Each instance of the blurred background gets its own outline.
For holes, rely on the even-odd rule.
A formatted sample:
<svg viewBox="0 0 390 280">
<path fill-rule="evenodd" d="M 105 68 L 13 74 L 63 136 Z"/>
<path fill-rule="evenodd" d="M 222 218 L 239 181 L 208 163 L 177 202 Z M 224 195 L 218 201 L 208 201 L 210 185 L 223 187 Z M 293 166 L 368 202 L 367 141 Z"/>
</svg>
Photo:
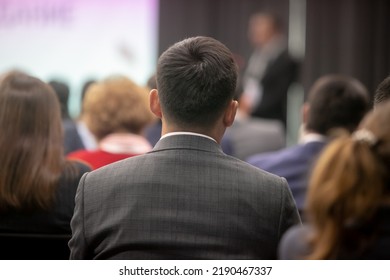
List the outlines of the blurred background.
<svg viewBox="0 0 390 280">
<path fill-rule="evenodd" d="M 235 55 L 241 70 L 245 68 L 252 49 L 247 34 L 249 16 L 260 11 L 271 11 L 278 14 L 284 23 L 290 53 L 300 62 L 299 80 L 291 89 L 289 95 L 289 138 L 294 141 L 299 119 L 299 109 L 307 90 L 319 76 L 329 73 L 340 73 L 354 76 L 367 86 L 372 95 L 377 85 L 390 73 L 390 1 L 384 0 L 168 0 L 0 0 L 0 72 L 16 69 L 26 71 L 47 81 L 51 79 L 62 80 L 70 86 L 70 114 L 77 117 L 80 109 L 80 93 L 84 82 L 91 79 L 98 79 L 117 73 L 126 75 L 141 84 L 146 84 L 147 79 L 153 74 L 158 56 L 169 46 L 184 38 L 197 35 L 211 36 L 221 41 L 229 47 Z"/>
</svg>

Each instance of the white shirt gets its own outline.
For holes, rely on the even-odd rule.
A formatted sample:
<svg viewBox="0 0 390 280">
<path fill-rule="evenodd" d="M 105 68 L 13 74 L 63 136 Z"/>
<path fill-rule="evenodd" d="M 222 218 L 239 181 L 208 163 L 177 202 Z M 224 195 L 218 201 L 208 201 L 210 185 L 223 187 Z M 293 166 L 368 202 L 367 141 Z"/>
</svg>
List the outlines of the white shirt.
<svg viewBox="0 0 390 280">
<path fill-rule="evenodd" d="M 186 132 L 182 131 L 184 132 L 173 132 L 164 134 L 160 139 L 160 140 L 167 137 L 178 135 L 189 135 L 202 137 L 207 138 L 217 143 L 217 141 L 211 137 L 206 135 L 197 133 L 190 132 Z"/>
<path fill-rule="evenodd" d="M 285 41 L 283 37 L 278 36 L 274 38 L 260 49 L 255 50 L 251 56 L 248 62 L 248 66 L 245 72 L 243 80 L 244 86 L 244 93 L 248 99 L 251 105 L 252 110 L 261 102 L 263 94 L 263 88 L 259 82 L 264 76 L 267 67 L 270 62 L 278 57 L 283 51 L 286 47 Z"/>
<path fill-rule="evenodd" d="M 326 142 L 327 138 L 326 136 L 316 133 L 310 133 L 312 132 L 304 134 L 299 142 L 303 144 L 306 144 L 312 142 Z"/>
</svg>

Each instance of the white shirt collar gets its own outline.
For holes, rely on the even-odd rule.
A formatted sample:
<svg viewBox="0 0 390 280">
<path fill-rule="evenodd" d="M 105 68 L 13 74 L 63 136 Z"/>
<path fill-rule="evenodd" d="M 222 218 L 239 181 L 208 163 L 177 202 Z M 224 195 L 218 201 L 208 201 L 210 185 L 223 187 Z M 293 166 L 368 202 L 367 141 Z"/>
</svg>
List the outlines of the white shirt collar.
<svg viewBox="0 0 390 280">
<path fill-rule="evenodd" d="M 189 132 L 170 132 L 172 133 L 167 133 L 163 135 L 160 139 L 161 139 L 172 136 L 181 135 L 189 135 L 202 137 L 207 138 L 217 143 L 217 141 L 211 137 L 206 135 L 197 133 Z"/>
<path fill-rule="evenodd" d="M 324 142 L 328 139 L 325 136 L 317 133 L 308 133 L 304 135 L 299 143 L 306 144 L 310 142 Z"/>
</svg>

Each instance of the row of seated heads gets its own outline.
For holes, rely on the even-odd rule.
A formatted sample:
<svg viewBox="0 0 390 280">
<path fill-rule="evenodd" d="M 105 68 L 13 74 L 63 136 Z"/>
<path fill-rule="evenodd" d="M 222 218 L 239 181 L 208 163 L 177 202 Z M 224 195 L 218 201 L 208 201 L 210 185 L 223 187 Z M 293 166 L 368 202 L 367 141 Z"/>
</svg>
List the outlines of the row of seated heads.
<svg viewBox="0 0 390 280">
<path fill-rule="evenodd" d="M 143 128 L 152 122 L 153 117 L 148 108 L 149 105 L 148 100 L 149 88 L 140 86 L 130 79 L 123 76 L 111 76 L 101 81 L 89 80 L 83 85 L 81 96 L 81 109 L 80 118 L 87 123 L 88 127 L 99 140 L 112 132 L 131 132 L 136 134 L 140 134 Z M 58 97 L 61 105 L 62 118 L 70 118 L 68 108 L 69 92 L 69 88 L 65 83 L 53 80 L 48 83 L 54 90 Z"/>
<path fill-rule="evenodd" d="M 379 223 L 375 222 L 381 208 L 389 207 L 390 187 L 390 77 L 386 78 L 378 87 L 374 96 L 374 108 L 371 107 L 368 91 L 359 81 L 350 78 L 338 81 L 331 76 L 320 78 L 314 85 L 309 95 L 310 111 L 310 118 L 307 124 L 307 128 L 328 136 L 331 141 L 320 154 L 310 174 L 306 199 L 305 219 L 310 222 L 314 230 L 308 240 L 315 250 L 303 258 L 318 259 L 330 259 L 339 258 L 344 250 L 351 252 L 362 252 L 368 248 L 378 232 Z M 338 120 L 326 130 L 325 122 L 331 124 L 332 120 Z"/>
<path fill-rule="evenodd" d="M 7 133 L 11 133 L 8 138 L 12 144 L 18 141 L 26 142 L 25 138 L 30 137 L 29 144 L 17 145 L 27 150 L 39 143 L 47 143 L 40 148 L 56 151 L 47 153 L 59 158 L 62 150 L 60 145 L 62 136 L 59 113 L 66 110 L 61 109 L 50 87 L 37 79 L 20 72 L 12 72 L 2 78 L 3 100 L 15 98 L 14 102 L 19 102 L 17 110 L 7 102 L 2 102 L 2 126 Z M 103 81 L 90 84 L 83 102 L 82 117 L 98 140 L 113 132 L 124 132 L 129 131 L 133 133 L 140 134 L 144 128 L 155 119 L 149 109 L 148 89 L 140 86 L 125 77 L 112 77 Z M 306 129 L 326 135 L 331 133 L 333 128 L 339 126 L 345 128 L 350 132 L 354 131 L 362 118 L 369 109 L 369 97 L 367 91 L 358 81 L 348 77 L 333 75 L 329 75 L 318 80 L 309 92 L 307 101 L 310 105 L 309 115 Z M 51 82 L 50 85 L 59 92 L 67 92 L 60 83 Z M 60 100 L 67 101 L 67 94 L 58 94 Z M 17 94 L 27 95 L 22 99 L 16 100 Z M 155 78 L 151 82 L 155 87 Z M 47 154 L 42 151 L 36 154 Z M 8 122 L 10 118 L 14 122 Z"/>
<path fill-rule="evenodd" d="M 52 83 L 52 87 L 37 78 L 18 71 L 12 71 L 2 75 L 0 81 L 0 125 L 2 132 L 0 152 L 3 156 L 0 184 L 0 203 L 2 208 L 48 208 L 53 198 L 56 184 L 69 163 L 64 154 L 62 122 L 61 112 L 66 115 L 64 105 L 61 111 L 60 101 L 68 100 L 67 88 L 57 83 Z M 193 73 L 183 73 L 179 67 L 174 67 L 162 60 L 158 66 L 160 95 L 166 107 L 165 112 L 177 112 L 178 117 L 168 113 L 166 118 L 209 126 L 210 120 L 215 120 L 234 92 L 237 70 L 232 56 L 221 43 L 203 38 L 204 43 L 217 50 L 208 59 L 213 59 L 221 53 L 229 58 L 224 71 L 215 67 L 209 67 L 212 73 L 198 72 L 207 76 L 199 78 L 206 83 L 212 81 L 213 89 L 202 98 L 193 98 L 203 85 L 196 82 L 196 74 L 193 82 L 187 83 L 190 88 L 183 88 L 180 77 L 184 75 L 193 75 Z M 128 132 L 138 134 L 155 118 L 149 109 L 148 90 L 123 77 L 112 77 L 92 84 L 88 88 L 84 99 L 81 118 L 98 140 L 112 133 Z M 167 54 L 167 56 L 173 55 L 181 65 L 193 65 L 195 70 L 202 70 L 204 65 L 198 58 L 188 57 L 184 54 Z M 173 89 L 183 94 L 173 98 L 167 93 Z M 62 93 L 57 99 L 53 88 Z M 199 46 L 193 45 L 192 50 L 197 53 Z M 178 76 L 177 80 L 168 78 L 172 76 Z M 188 44 L 194 44 L 193 40 L 187 40 Z M 219 79 L 218 75 L 224 79 L 228 77 L 227 81 Z"/>
<path fill-rule="evenodd" d="M 368 132 L 372 137 L 350 137 L 349 133 L 353 132 L 369 109 L 369 100 L 367 91 L 360 83 L 353 79 L 339 76 L 326 76 L 315 83 L 307 98 L 311 108 L 309 112 L 310 116 L 307 128 L 325 134 L 343 135 L 341 131 L 330 131 L 332 120 L 345 119 L 346 134 L 339 137 L 325 150 L 313 172 L 308 195 L 308 211 L 317 227 L 328 227 L 333 219 L 347 219 L 349 214 L 359 220 L 369 219 L 371 212 L 367 210 L 378 208 L 388 193 L 389 182 L 390 144 L 390 104 L 386 103 L 376 106 L 375 110 L 369 113 L 360 124 L 359 130 Z M 1 138 L 0 147 L 4 160 L 3 174 L 21 174 L 23 170 L 31 170 L 31 178 L 46 177 L 46 185 L 49 190 L 58 177 L 60 172 L 67 165 L 63 155 L 60 105 L 52 89 L 46 84 L 35 78 L 19 72 L 11 72 L 2 77 L 0 83 L 0 126 L 7 135 Z M 130 130 L 135 133 L 139 133 L 141 127 L 153 119 L 148 109 L 148 93 L 127 79 L 115 78 L 91 85 L 87 92 L 83 109 L 84 118 L 99 139 L 111 132 L 103 129 L 112 125 L 117 131 Z M 26 182 L 18 181 L 20 176 L 2 176 L 0 188 L 1 196 L 1 205 L 9 205 L 16 208 L 20 206 L 11 192 L 18 191 L 16 187 L 3 187 L 21 185 Z M 138 104 L 134 110 L 144 107 L 148 113 L 145 118 L 130 127 L 124 126 L 120 121 L 115 122 L 122 105 L 126 108 L 125 118 L 132 113 L 130 109 L 137 100 Z M 121 101 L 115 101 L 116 88 L 138 88 L 139 94 L 133 99 L 122 92 L 117 94 Z M 31 208 L 34 204 L 45 208 L 45 199 L 38 197 L 32 200 Z M 178 110 L 182 112 L 182 118 L 188 117 L 184 109 Z M 342 98 L 346 98 L 349 102 L 337 104 Z M 340 174 L 339 170 L 350 170 L 350 174 L 346 173 Z M 127 105 L 123 99 L 123 95 L 130 101 Z M 328 110 L 332 105 L 339 110 Z M 137 112 L 136 117 L 142 116 L 142 112 Z M 163 88 L 173 86 L 162 84 Z M 180 106 L 179 102 L 170 106 Z M 104 115 L 100 113 L 108 108 Z M 109 94 L 108 100 L 103 98 Z M 97 117 L 92 117 L 96 111 Z M 338 215 L 343 212 L 347 215 Z M 200 118 L 200 122 L 206 121 Z M 96 121 L 96 129 L 93 128 Z M 349 115 L 352 109 L 353 114 Z"/>
<path fill-rule="evenodd" d="M 103 81 L 89 84 L 82 106 L 82 117 L 98 140 L 113 132 L 124 132 L 129 131 L 133 133 L 140 134 L 145 127 L 155 119 L 149 109 L 148 90 L 123 77 L 112 77 Z M 307 129 L 326 135 L 330 133 L 332 128 L 339 126 L 345 128 L 350 132 L 354 130 L 369 108 L 369 96 L 364 87 L 358 81 L 348 77 L 329 75 L 317 81 L 309 92 L 307 101 L 310 105 Z M 39 131 L 39 125 L 50 125 L 54 128 L 49 130 L 51 134 L 44 136 L 48 142 L 52 138 L 54 143 L 60 143 L 61 133 L 57 115 L 58 104 L 54 99 L 50 104 L 46 101 L 47 109 L 36 108 L 35 113 L 31 113 L 33 103 L 29 101 L 29 110 L 17 111 L 4 103 L 3 115 L 13 119 L 21 119 L 21 129 L 24 135 L 28 135 L 29 130 L 25 127 Z M 44 94 L 52 96 L 52 90 L 43 83 L 22 73 L 16 72 L 11 72 L 4 79 L 4 84 L 9 83 L 8 87 L 23 90 L 31 95 L 31 98 L 50 100 Z M 48 83 L 56 90 L 60 103 L 66 104 L 69 92 L 65 85 L 55 82 Z M 9 128 L 8 132 L 19 127 L 5 120 L 4 128 Z M 33 121 L 35 117 L 45 119 L 51 119 L 50 124 L 43 120 Z M 66 105 L 61 105 L 62 115 L 67 114 L 67 110 L 62 107 Z M 154 76 L 150 82 L 152 86 L 156 86 Z M 3 90 L 11 95 L 13 91 Z M 42 102 L 36 100 L 37 106 Z M 57 152 L 62 149 L 55 147 Z M 36 94 L 39 90 L 43 94 Z M 50 145 L 42 145 L 48 147 Z"/>
<path fill-rule="evenodd" d="M 53 196 L 55 185 L 64 169 L 68 168 L 69 162 L 64 155 L 62 119 L 68 117 L 67 109 L 61 103 L 66 104 L 68 97 L 68 90 L 65 84 L 57 82 L 46 83 L 34 77 L 19 71 L 12 71 L 2 75 L 0 79 L 0 125 L 2 132 L 0 142 L 3 161 L 1 174 L 9 174 L 9 176 L 1 176 L 0 183 L 0 205 L 8 205 L 12 208 L 34 207 L 47 208 Z M 116 76 L 90 84 L 84 98 L 82 118 L 98 140 L 114 132 L 128 132 L 136 134 L 140 134 L 145 127 L 155 119 L 149 109 L 148 96 L 149 90 L 122 76 Z M 28 202 L 24 205 L 20 205 L 23 200 Z M 34 194 L 34 188 L 41 189 Z M 26 191 L 30 184 L 31 191 Z"/>
</svg>

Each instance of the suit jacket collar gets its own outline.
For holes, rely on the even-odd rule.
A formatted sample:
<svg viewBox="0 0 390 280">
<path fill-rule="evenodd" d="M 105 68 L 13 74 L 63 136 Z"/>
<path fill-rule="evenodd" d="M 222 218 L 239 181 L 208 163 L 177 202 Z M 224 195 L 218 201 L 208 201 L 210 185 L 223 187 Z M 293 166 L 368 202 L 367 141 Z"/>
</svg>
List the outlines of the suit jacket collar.
<svg viewBox="0 0 390 280">
<path fill-rule="evenodd" d="M 151 152 L 154 152 L 164 150 L 186 149 L 203 151 L 210 152 L 219 153 L 223 153 L 221 148 L 219 144 L 212 140 L 201 136 L 191 135 L 179 134 L 181 135 L 172 135 L 168 137 L 163 138 L 158 141 L 155 146 Z"/>
<path fill-rule="evenodd" d="M 324 143 L 328 141 L 327 137 L 321 134 L 310 132 L 312 133 L 307 133 L 301 137 L 300 143 L 305 144 L 313 142 L 322 142 Z"/>
</svg>

